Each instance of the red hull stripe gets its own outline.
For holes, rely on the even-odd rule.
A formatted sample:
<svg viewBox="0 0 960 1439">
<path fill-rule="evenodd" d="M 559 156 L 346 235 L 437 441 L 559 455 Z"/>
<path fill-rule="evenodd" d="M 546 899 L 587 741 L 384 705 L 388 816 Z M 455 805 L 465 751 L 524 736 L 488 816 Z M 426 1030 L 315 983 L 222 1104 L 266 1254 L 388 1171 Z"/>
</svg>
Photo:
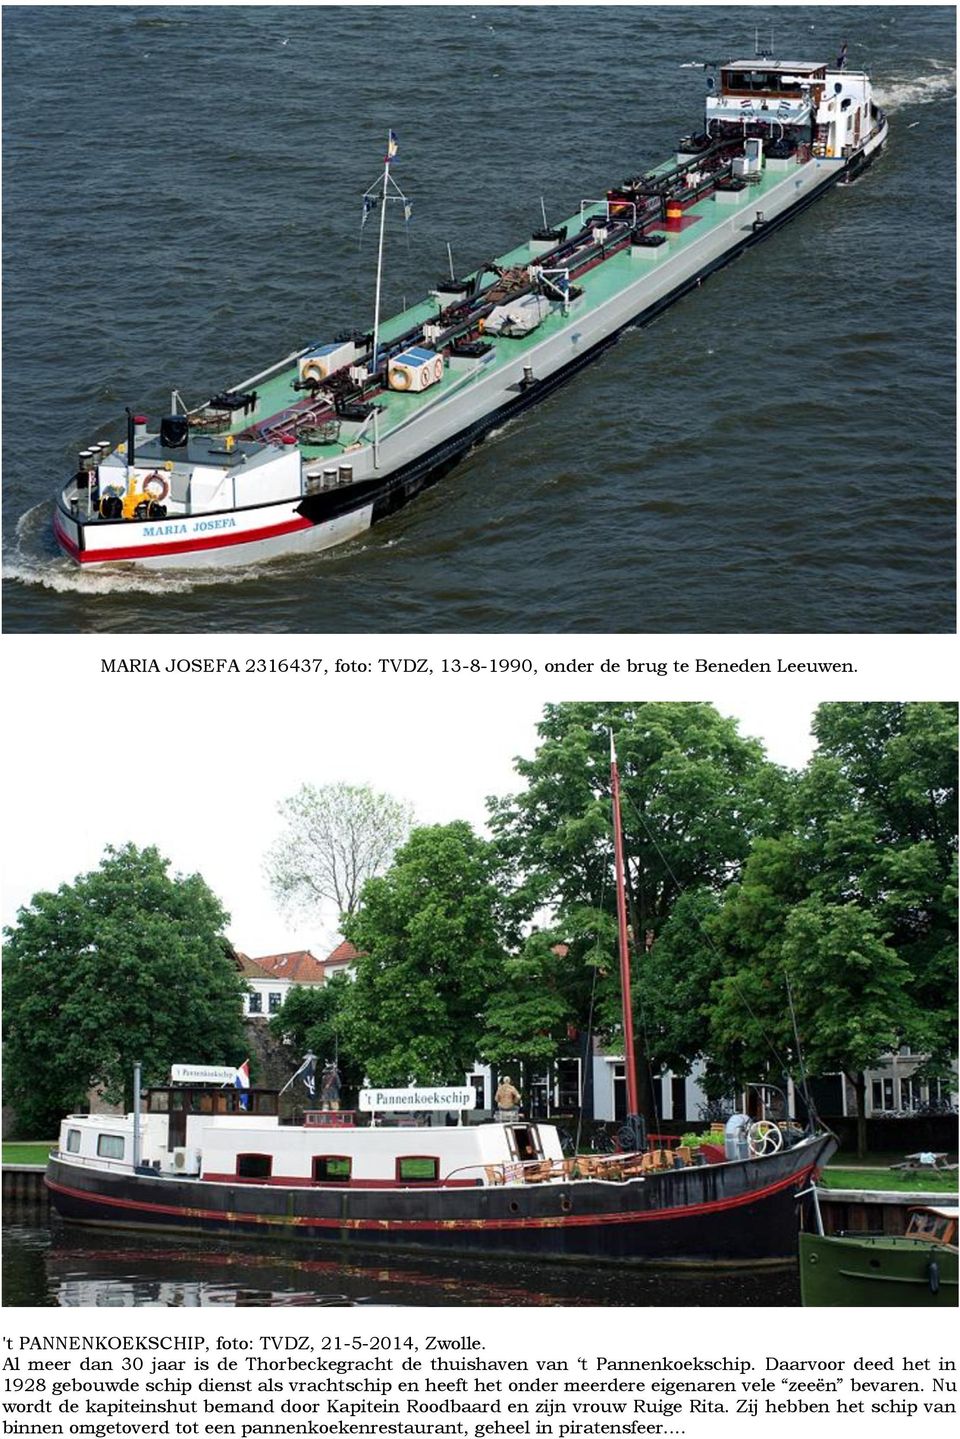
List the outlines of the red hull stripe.
<svg viewBox="0 0 960 1439">
<path fill-rule="evenodd" d="M 158 556 L 197 552 L 239 546 L 289 534 L 313 527 L 311 521 L 301 516 L 274 525 L 233 533 L 223 532 L 196 538 L 133 547 L 101 550 L 80 550 L 65 534 L 55 520 L 54 525 L 58 541 L 70 556 L 82 564 L 126 561 Z"/>
<path fill-rule="evenodd" d="M 47 1179 L 46 1184 L 53 1192 L 98 1205 L 153 1215 L 170 1215 L 187 1219 L 270 1226 L 408 1232 L 562 1228 L 684 1219 L 704 1214 L 712 1214 L 750 1205 L 806 1181 L 815 1169 L 811 1167 L 768 1186 L 733 1198 L 660 1210 L 596 1215 L 565 1215 L 507 1219 L 398 1220 L 325 1218 L 302 1216 L 247 1214 L 234 1211 L 212 1210 L 187 1205 L 178 1207 L 91 1193 L 63 1186 Z"/>
</svg>

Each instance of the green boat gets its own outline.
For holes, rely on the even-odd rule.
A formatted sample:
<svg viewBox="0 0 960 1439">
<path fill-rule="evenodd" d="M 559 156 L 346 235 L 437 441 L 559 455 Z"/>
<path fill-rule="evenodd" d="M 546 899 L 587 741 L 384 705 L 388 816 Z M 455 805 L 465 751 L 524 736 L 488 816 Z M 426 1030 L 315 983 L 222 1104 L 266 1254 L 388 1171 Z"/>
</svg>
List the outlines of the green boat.
<svg viewBox="0 0 960 1439">
<path fill-rule="evenodd" d="M 804 1307 L 885 1307 L 955 1307 L 958 1301 L 957 1208 L 918 1207 L 912 1211 L 907 1231 L 901 1236 L 854 1234 L 799 1234 L 801 1301 Z"/>
</svg>

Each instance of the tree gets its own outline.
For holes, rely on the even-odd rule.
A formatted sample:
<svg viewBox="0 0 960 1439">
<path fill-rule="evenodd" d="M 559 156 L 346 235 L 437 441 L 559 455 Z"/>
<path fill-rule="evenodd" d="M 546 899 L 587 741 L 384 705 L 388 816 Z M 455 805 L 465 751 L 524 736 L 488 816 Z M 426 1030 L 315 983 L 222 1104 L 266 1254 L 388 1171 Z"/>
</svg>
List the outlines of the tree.
<svg viewBox="0 0 960 1439">
<path fill-rule="evenodd" d="M 489 996 L 484 1016 L 484 1030 L 479 1043 L 480 1057 L 502 1067 L 517 1061 L 542 1067 L 550 1064 L 559 1054 L 573 1016 L 565 982 L 568 948 L 554 932 L 536 931 L 528 937 L 520 954 L 504 959 L 501 984 Z"/>
<path fill-rule="evenodd" d="M 359 908 L 344 921 L 344 934 L 360 953 L 343 1011 L 344 1032 L 350 1052 L 362 1062 L 373 1084 L 460 1083 L 477 1058 L 482 1025 L 481 1014 L 490 991 L 500 985 L 504 954 L 497 923 L 496 851 L 463 821 L 414 830 L 385 875 L 368 881 L 363 889 Z"/>
<path fill-rule="evenodd" d="M 108 847 L 99 868 L 52 892 L 40 892 L 18 913 L 17 924 L 8 930 L 4 969 L 6 1093 L 18 1111 L 21 1130 L 49 1134 L 63 1113 L 82 1104 L 91 1086 L 99 1088 L 110 1103 L 130 1095 L 134 1061 L 142 1061 L 144 1082 L 160 1082 L 174 1061 L 238 1063 L 243 1059 L 242 983 L 223 933 L 228 917 L 200 876 L 169 875 L 169 863 L 153 847 L 141 850 L 129 844 L 118 849 Z"/>
<path fill-rule="evenodd" d="M 609 730 L 615 734 L 620 769 L 628 910 L 636 951 L 655 943 L 684 892 L 701 888 L 718 892 L 740 871 L 755 835 L 776 832 L 786 808 L 792 782 L 783 770 L 767 761 L 760 742 L 740 736 L 735 720 L 722 717 L 712 705 L 693 703 L 597 704 L 580 702 L 547 706 L 538 729 L 540 743 L 534 758 L 517 760 L 516 769 L 528 784 L 524 792 L 491 802 L 492 824 L 506 864 L 511 870 L 518 918 L 528 918 L 542 905 L 554 908 L 556 927 L 571 937 L 571 998 L 581 1027 L 587 1022 L 586 1004 L 595 999 L 600 1030 L 612 1039 L 620 1024 L 617 973 L 611 802 L 609 787 Z M 651 1114 L 650 1066 L 659 1068 L 657 999 L 635 987 L 637 1064 L 642 1109 Z"/>
<path fill-rule="evenodd" d="M 288 828 L 266 856 L 265 867 L 272 893 L 285 911 L 315 914 L 325 902 L 335 904 L 340 914 L 353 914 L 364 884 L 388 865 L 397 846 L 407 837 L 412 820 L 411 807 L 385 794 L 377 794 L 369 787 L 339 783 L 316 787 L 306 784 L 278 806 Z"/>
<path fill-rule="evenodd" d="M 353 983 L 345 974 L 336 974 L 323 986 L 294 985 L 288 993 L 281 1009 L 270 1021 L 269 1027 L 274 1040 L 292 1045 L 300 1057 L 312 1051 L 318 1058 L 318 1075 L 328 1061 L 336 1062 L 340 1070 L 344 1091 L 355 1091 L 363 1084 L 364 1067 L 356 1062 L 345 1045 L 343 1031 L 343 1009 Z"/>
<path fill-rule="evenodd" d="M 757 842 L 739 882 L 731 886 L 712 934 L 726 956 L 725 975 L 715 988 L 708 1046 L 737 1075 L 760 1068 L 775 1052 L 796 1070 L 798 1064 L 791 1007 L 810 1073 L 844 1072 L 857 1094 L 859 1150 L 865 1152 L 865 1072 L 904 1042 L 927 1056 L 927 1072 L 943 1072 L 956 1045 L 954 942 L 956 922 L 956 707 L 948 704 L 848 704 L 821 705 L 813 725 L 820 744 L 796 790 L 793 820 L 779 838 Z"/>
</svg>

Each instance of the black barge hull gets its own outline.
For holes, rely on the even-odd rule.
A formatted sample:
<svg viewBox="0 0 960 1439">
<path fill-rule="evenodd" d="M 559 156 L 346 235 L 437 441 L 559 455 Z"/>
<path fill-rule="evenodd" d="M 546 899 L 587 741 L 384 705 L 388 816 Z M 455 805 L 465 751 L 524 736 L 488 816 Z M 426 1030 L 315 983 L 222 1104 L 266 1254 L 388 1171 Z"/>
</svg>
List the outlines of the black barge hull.
<svg viewBox="0 0 960 1439">
<path fill-rule="evenodd" d="M 318 1186 L 297 1187 L 244 1182 L 226 1183 L 142 1173 L 135 1175 L 101 1172 L 52 1157 L 46 1181 L 54 1207 L 66 1221 L 89 1225 L 207 1235 L 233 1235 L 314 1243 L 483 1255 L 680 1265 L 777 1263 L 796 1258 L 798 1225 L 797 1192 L 805 1188 L 835 1148 L 833 1137 L 823 1136 L 775 1156 L 671 1171 L 622 1182 L 587 1181 L 499 1186 L 348 1189 Z"/>
</svg>

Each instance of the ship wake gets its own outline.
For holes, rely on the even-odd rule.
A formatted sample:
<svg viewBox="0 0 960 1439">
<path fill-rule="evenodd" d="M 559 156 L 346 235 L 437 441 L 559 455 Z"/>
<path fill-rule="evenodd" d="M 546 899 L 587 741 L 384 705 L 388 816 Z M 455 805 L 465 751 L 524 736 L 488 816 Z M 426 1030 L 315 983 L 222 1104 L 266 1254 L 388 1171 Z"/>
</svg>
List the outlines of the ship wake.
<svg viewBox="0 0 960 1439">
<path fill-rule="evenodd" d="M 14 545 L 4 551 L 2 559 L 2 579 L 44 588 L 56 593 L 75 593 L 87 596 L 123 594 L 161 595 L 184 594 L 199 588 L 217 585 L 246 583 L 260 572 L 261 565 L 227 566 L 218 563 L 217 568 L 184 570 L 149 570 L 128 565 L 84 570 L 59 552 L 52 538 L 49 504 L 44 502 L 30 508 L 17 522 Z"/>
<path fill-rule="evenodd" d="M 930 60 L 928 72 L 917 76 L 896 76 L 876 86 L 874 92 L 875 99 L 890 114 L 915 106 L 936 103 L 954 94 L 956 90 L 956 68 L 945 61 Z"/>
</svg>

